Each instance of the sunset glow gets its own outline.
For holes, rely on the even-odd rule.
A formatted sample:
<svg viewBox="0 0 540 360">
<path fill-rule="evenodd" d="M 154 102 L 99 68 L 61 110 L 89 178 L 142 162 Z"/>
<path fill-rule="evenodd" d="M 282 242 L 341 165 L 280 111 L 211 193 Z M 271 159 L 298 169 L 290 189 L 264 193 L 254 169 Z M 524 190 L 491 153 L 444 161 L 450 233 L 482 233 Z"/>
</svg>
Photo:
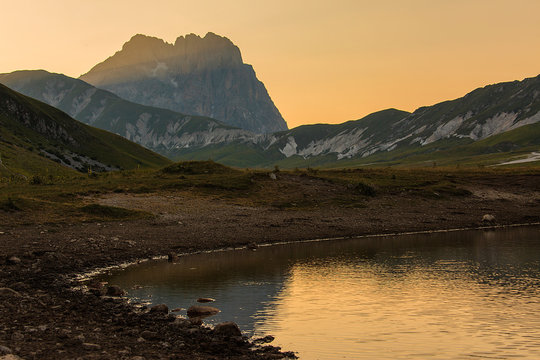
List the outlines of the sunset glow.
<svg viewBox="0 0 540 360">
<path fill-rule="evenodd" d="M 377 110 L 392 107 L 410 111 L 418 107 L 462 96 L 474 88 L 497 82 L 516 80 L 538 75 L 540 71 L 540 26 L 538 22 L 540 2 L 536 0 L 467 0 L 445 1 L 441 0 L 379 1 L 350 0 L 328 1 L 259 1 L 237 0 L 227 2 L 212 0 L 194 2 L 165 0 L 146 1 L 136 0 L 95 1 L 65 0 L 25 1 L 2 4 L 0 73 L 23 69 L 43 69 L 77 77 L 116 52 L 135 34 L 140 33 L 161 38 L 172 43 L 178 36 L 193 33 L 203 35 L 210 31 L 229 38 L 240 48 L 245 62 L 251 64 L 290 127 L 308 123 L 337 123 L 359 118 Z"/>
</svg>

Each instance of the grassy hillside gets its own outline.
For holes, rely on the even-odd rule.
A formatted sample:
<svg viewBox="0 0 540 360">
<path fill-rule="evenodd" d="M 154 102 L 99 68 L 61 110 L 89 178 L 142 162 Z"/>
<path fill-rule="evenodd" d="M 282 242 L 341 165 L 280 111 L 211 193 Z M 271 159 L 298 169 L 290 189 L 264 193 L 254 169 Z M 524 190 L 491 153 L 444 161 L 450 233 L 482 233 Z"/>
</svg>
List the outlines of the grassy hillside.
<svg viewBox="0 0 540 360">
<path fill-rule="evenodd" d="M 0 84 L 0 151 L 2 152 L 3 174 L 9 174 L 10 171 L 26 175 L 45 172 L 64 173 L 71 171 L 58 166 L 70 167 L 85 172 L 89 167 L 96 171 L 119 169 L 131 169 L 139 167 L 155 168 L 169 164 L 169 160 L 121 137 L 83 124 L 73 119 L 60 110 L 18 93 Z M 58 164 L 52 165 L 50 159 Z"/>
</svg>

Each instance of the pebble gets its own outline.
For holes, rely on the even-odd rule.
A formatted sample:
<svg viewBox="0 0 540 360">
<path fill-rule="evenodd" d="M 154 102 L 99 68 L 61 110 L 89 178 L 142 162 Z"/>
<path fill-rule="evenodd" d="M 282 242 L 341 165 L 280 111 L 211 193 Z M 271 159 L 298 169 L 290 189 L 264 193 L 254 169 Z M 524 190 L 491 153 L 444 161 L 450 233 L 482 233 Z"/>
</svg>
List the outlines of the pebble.
<svg viewBox="0 0 540 360">
<path fill-rule="evenodd" d="M 199 332 L 200 331 L 199 328 L 190 328 L 184 331 L 186 332 L 186 333 L 190 335 L 193 335 Z"/>
<path fill-rule="evenodd" d="M 10 288 L 0 288 L 0 296 L 12 296 L 21 297 L 22 295 L 18 292 Z"/>
<path fill-rule="evenodd" d="M 101 350 L 101 346 L 99 344 L 87 343 L 83 343 L 82 345 L 83 349 L 90 351 L 97 351 Z"/>
<path fill-rule="evenodd" d="M 121 296 L 125 294 L 124 290 L 120 288 L 120 287 L 116 285 L 112 285 L 107 287 L 107 295 L 112 296 Z"/>
<path fill-rule="evenodd" d="M 175 262 L 179 260 L 179 256 L 176 254 L 172 252 L 168 253 L 168 262 Z"/>
<path fill-rule="evenodd" d="M 187 327 L 191 325 L 191 321 L 187 319 L 183 318 L 176 318 L 173 323 L 173 325 L 180 327 Z"/>
<path fill-rule="evenodd" d="M 156 332 L 151 331 L 147 330 L 146 330 L 141 333 L 141 337 L 146 340 L 154 340 L 159 338 L 159 334 Z"/>
<path fill-rule="evenodd" d="M 216 325 L 213 331 L 215 335 L 230 337 L 242 336 L 242 335 L 241 331 L 236 323 L 232 322 L 224 322 Z"/>
<path fill-rule="evenodd" d="M 187 315 L 190 317 L 204 316 L 207 315 L 214 315 L 220 312 L 220 310 L 214 307 L 206 306 L 191 306 L 187 311 Z"/>
<path fill-rule="evenodd" d="M 15 256 L 12 256 L 8 258 L 7 261 L 8 264 L 15 265 L 21 263 L 21 259 Z"/>
<path fill-rule="evenodd" d="M 0 345 L 0 355 L 3 355 L 12 354 L 12 350 L 9 348 L 5 346 Z"/>
<path fill-rule="evenodd" d="M 12 354 L 8 354 L 6 355 L 0 356 L 0 360 L 24 360 L 20 357 Z"/>
<path fill-rule="evenodd" d="M 164 304 L 160 304 L 158 305 L 153 306 L 150 308 L 150 312 L 155 313 L 162 313 L 166 314 L 169 312 L 168 307 L 168 306 Z"/>
<path fill-rule="evenodd" d="M 196 300 L 198 301 L 196 302 L 203 303 L 213 302 L 216 300 L 212 298 L 200 298 Z"/>
<path fill-rule="evenodd" d="M 271 343 L 275 339 L 272 335 L 268 335 L 262 338 L 259 338 L 254 340 L 255 343 Z"/>
</svg>

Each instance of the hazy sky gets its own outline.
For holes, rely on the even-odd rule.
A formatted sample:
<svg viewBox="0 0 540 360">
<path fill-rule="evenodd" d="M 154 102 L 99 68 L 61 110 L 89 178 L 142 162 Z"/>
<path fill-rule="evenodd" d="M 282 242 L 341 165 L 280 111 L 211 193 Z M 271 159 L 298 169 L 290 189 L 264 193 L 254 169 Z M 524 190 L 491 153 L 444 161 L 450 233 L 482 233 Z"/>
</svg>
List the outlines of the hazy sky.
<svg viewBox="0 0 540 360">
<path fill-rule="evenodd" d="M 113 54 L 137 32 L 173 42 L 178 36 L 193 33 L 203 36 L 210 31 L 227 37 L 240 47 L 245 62 L 253 65 L 259 79 L 264 82 L 271 96 L 290 127 L 317 122 L 336 123 L 359 118 L 371 112 L 391 107 L 412 111 L 418 107 L 461 96 L 474 88 L 492 83 L 540 75 L 540 0 L 271 0 L 151 0 L 0 0 L 0 47 L 0 73 L 23 69 L 43 69 L 76 77 Z"/>
</svg>

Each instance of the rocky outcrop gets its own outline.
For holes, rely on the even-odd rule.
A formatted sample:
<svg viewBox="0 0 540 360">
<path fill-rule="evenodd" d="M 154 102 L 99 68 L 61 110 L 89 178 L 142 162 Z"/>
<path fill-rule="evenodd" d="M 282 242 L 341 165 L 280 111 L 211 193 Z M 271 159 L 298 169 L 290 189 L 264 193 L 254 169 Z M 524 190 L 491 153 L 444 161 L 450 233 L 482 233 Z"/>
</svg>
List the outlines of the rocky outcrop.
<svg viewBox="0 0 540 360">
<path fill-rule="evenodd" d="M 251 65 L 244 64 L 239 49 L 228 39 L 209 32 L 204 38 L 192 34 L 179 37 L 174 44 L 167 43 L 160 39 L 141 35 L 134 36 L 121 50 L 80 77 L 80 79 L 100 88 L 109 90 L 123 98 L 141 104 L 163 108 L 183 113 L 212 117 L 228 124 L 258 133 L 266 133 L 288 129 L 287 125 L 272 101 L 263 83 L 258 80 Z"/>
</svg>

